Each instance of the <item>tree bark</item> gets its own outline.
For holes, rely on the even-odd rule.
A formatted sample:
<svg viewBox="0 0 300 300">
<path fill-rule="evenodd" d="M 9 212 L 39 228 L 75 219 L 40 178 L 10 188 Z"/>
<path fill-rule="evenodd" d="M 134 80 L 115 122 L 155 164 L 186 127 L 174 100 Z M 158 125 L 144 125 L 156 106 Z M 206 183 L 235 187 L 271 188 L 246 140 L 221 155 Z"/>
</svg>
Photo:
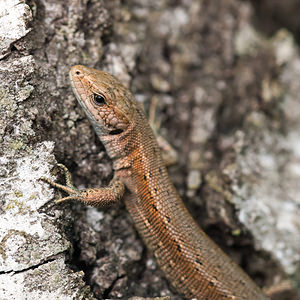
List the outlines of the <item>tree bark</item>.
<svg viewBox="0 0 300 300">
<path fill-rule="evenodd" d="M 253 10 L 249 1 L 188 0 L 172 1 L 163 0 L 147 1 L 55 0 L 45 1 L 0 0 L 0 75 L 1 79 L 0 106 L 0 132 L 1 138 L 0 177 L 0 298 L 27 299 L 127 299 L 131 296 L 147 297 L 170 296 L 172 300 L 183 299 L 169 285 L 137 234 L 130 218 L 123 205 L 105 210 L 90 208 L 74 202 L 58 205 L 53 202 L 60 195 L 38 178 L 45 176 L 63 180 L 56 171 L 50 172 L 57 161 L 66 165 L 72 172 L 74 184 L 80 188 L 104 185 L 112 178 L 112 164 L 71 92 L 68 74 L 71 65 L 80 64 L 105 70 L 119 78 L 145 106 L 147 111 L 155 109 L 155 122 L 160 125 L 158 130 L 179 152 L 179 161 L 169 169 L 172 179 L 192 214 L 206 232 L 261 286 L 270 285 L 288 276 L 299 277 L 300 233 L 299 209 L 300 179 L 300 103 L 299 94 L 300 57 L 291 33 L 280 29 L 269 39 L 256 30 L 252 24 Z M 299 299 L 294 291 L 281 295 L 281 299 Z"/>
</svg>

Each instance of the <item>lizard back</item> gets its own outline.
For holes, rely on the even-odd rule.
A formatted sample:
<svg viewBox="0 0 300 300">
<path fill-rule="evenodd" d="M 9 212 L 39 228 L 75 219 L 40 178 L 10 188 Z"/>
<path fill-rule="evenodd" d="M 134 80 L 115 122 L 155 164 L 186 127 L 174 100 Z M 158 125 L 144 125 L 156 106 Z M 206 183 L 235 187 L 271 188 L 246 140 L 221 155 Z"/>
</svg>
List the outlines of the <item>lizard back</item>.
<svg viewBox="0 0 300 300">
<path fill-rule="evenodd" d="M 130 191 L 125 197 L 125 203 L 138 231 L 148 247 L 154 254 L 158 263 L 168 279 L 180 293 L 188 299 L 194 298 L 199 299 L 245 299 L 252 300 L 266 299 L 262 292 L 242 270 L 203 232 L 187 210 L 170 179 L 162 158 L 154 135 L 142 111 L 138 110 L 131 133 L 131 137 L 128 141 L 127 147 L 131 152 L 127 159 L 131 161 L 131 166 L 126 172 L 121 171 L 120 175 Z"/>
<path fill-rule="evenodd" d="M 158 263 L 173 286 L 188 299 L 236 299 L 258 300 L 267 298 L 242 269 L 233 262 L 199 227 L 185 207 L 170 179 L 160 153 L 158 145 L 142 109 L 127 88 L 122 85 L 116 78 L 105 72 L 82 66 L 74 66 L 70 73 L 73 90 L 78 101 L 87 115 L 113 162 L 115 182 L 122 182 L 126 186 L 125 203 L 138 231 L 149 248 L 154 254 Z M 119 183 L 113 188 L 101 190 L 111 196 L 121 193 L 114 192 L 117 186 L 119 191 L 123 191 Z M 94 195 L 94 191 L 88 191 L 85 196 Z M 82 199 L 83 192 L 77 198 Z"/>
</svg>

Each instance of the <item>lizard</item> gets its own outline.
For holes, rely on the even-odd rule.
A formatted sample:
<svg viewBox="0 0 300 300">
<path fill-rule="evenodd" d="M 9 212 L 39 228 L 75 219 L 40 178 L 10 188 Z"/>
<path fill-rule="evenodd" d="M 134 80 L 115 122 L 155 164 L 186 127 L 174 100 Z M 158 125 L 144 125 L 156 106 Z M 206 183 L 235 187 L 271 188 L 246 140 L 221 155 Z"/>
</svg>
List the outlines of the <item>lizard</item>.
<svg viewBox="0 0 300 300">
<path fill-rule="evenodd" d="M 68 196 L 55 201 L 59 203 L 68 200 L 77 200 L 92 206 L 105 206 L 113 204 L 123 199 L 137 230 L 147 246 L 153 253 L 160 267 L 169 281 L 179 293 L 187 299 L 207 300 L 212 299 L 258 300 L 269 299 L 262 291 L 239 266 L 228 257 L 204 232 L 198 225 L 188 211 L 170 179 L 154 134 L 149 124 L 142 107 L 135 99 L 131 92 L 118 79 L 106 72 L 80 65 L 71 67 L 70 78 L 72 89 L 80 105 L 84 111 L 105 148 L 113 164 L 114 176 L 107 187 L 79 190 L 73 186 L 70 173 L 64 165 L 58 164 L 64 171 L 66 179 L 66 185 L 59 184 L 47 178 L 42 178 L 49 184 L 66 192 Z"/>
</svg>

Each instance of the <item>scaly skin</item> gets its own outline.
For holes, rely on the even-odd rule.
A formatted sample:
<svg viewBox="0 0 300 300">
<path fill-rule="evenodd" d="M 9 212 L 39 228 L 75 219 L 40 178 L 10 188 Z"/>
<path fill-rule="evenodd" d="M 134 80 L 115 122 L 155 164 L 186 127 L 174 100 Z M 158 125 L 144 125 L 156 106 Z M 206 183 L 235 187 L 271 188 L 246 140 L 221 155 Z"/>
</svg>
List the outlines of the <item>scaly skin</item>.
<svg viewBox="0 0 300 300">
<path fill-rule="evenodd" d="M 188 299 L 237 299 L 258 300 L 267 298 L 255 284 L 198 226 L 185 207 L 169 177 L 163 161 L 155 138 L 142 109 L 134 99 L 130 92 L 115 78 L 109 74 L 98 70 L 78 65 L 73 67 L 70 72 L 72 87 L 78 101 L 84 110 L 113 162 L 114 178 L 108 187 L 81 191 L 72 186 L 68 171 L 63 167 L 66 173 L 67 185 L 63 186 L 46 179 L 51 184 L 68 192 L 69 196 L 58 201 L 75 199 L 90 205 L 103 206 L 118 201 L 123 198 L 137 229 L 147 246 L 153 253 L 166 276 L 179 293 Z"/>
</svg>

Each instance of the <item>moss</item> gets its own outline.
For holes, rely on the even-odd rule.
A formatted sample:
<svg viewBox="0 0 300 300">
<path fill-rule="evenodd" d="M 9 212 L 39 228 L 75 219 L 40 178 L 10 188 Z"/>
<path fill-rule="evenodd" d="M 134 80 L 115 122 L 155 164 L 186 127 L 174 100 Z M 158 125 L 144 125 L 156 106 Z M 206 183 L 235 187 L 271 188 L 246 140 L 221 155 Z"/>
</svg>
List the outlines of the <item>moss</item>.
<svg viewBox="0 0 300 300">
<path fill-rule="evenodd" d="M 226 187 L 222 181 L 220 177 L 218 177 L 218 175 L 213 172 L 208 172 L 210 173 L 206 174 L 205 179 L 211 189 L 221 194 L 229 203 L 233 203 L 232 198 L 232 194 Z"/>
<path fill-rule="evenodd" d="M 15 196 L 19 198 L 23 196 L 23 193 L 21 191 L 17 190 L 14 191 Z"/>
<path fill-rule="evenodd" d="M 233 236 L 240 236 L 241 232 L 241 229 L 234 229 L 236 230 L 232 230 L 231 233 Z"/>
<path fill-rule="evenodd" d="M 10 144 L 10 147 L 14 150 L 18 150 L 23 149 L 21 148 L 25 145 L 24 144 L 22 141 L 18 140 L 14 141 Z"/>
<path fill-rule="evenodd" d="M 5 207 L 6 210 L 9 210 L 17 208 L 18 210 L 16 214 L 15 212 L 15 215 L 19 215 L 19 214 L 23 215 L 24 214 L 28 211 L 29 207 L 25 205 L 23 201 L 20 201 L 16 199 L 10 199 L 9 201 L 8 199 L 7 205 Z M 18 192 L 19 194 L 20 195 L 16 197 L 22 197 L 21 192 Z"/>
</svg>

